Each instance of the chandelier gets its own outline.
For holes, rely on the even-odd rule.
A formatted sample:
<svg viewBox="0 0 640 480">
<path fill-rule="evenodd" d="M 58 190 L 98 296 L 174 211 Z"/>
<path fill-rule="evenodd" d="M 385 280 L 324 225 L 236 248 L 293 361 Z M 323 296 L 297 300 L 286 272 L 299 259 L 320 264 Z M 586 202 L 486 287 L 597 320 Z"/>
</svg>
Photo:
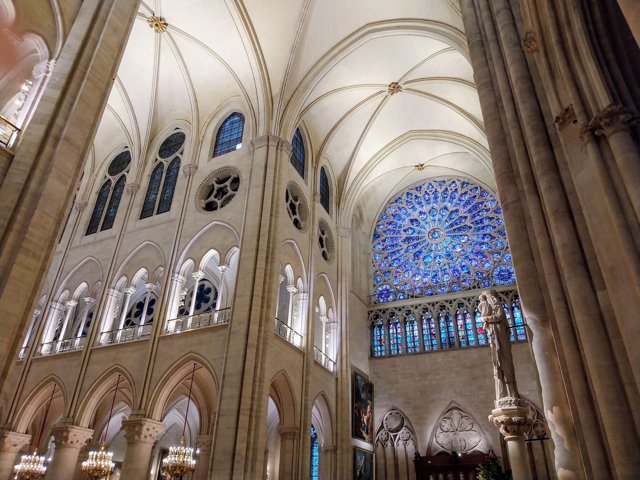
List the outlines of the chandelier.
<svg viewBox="0 0 640 480">
<path fill-rule="evenodd" d="M 23 455 L 19 464 L 14 466 L 15 478 L 19 480 L 35 480 L 43 478 L 46 472 L 47 468 L 45 465 L 45 456 L 38 456 L 37 447 L 40 443 L 40 438 L 44 430 L 50 407 L 56 391 L 56 385 L 54 384 L 51 395 L 49 398 L 36 443 L 33 454 L 29 455 Z"/>
<path fill-rule="evenodd" d="M 185 437 L 181 436 L 180 445 L 170 447 L 169 454 L 162 461 L 162 472 L 168 479 L 179 478 L 192 472 L 195 470 L 196 462 L 193 456 L 194 452 L 193 448 L 185 446 Z"/>
<path fill-rule="evenodd" d="M 185 434 L 186 424 L 190 406 L 192 389 L 196 366 L 194 362 L 190 382 L 188 401 L 184 421 L 182 434 L 179 446 L 171 446 L 167 457 L 162 460 L 161 473 L 169 480 L 174 479 L 178 479 L 194 471 L 196 467 L 196 461 L 194 457 L 194 449 L 185 445 Z"/>
<path fill-rule="evenodd" d="M 87 460 L 83 461 L 81 467 L 82 471 L 86 473 L 90 479 L 99 479 L 105 477 L 109 480 L 110 476 L 114 469 L 115 465 L 112 460 L 113 454 L 112 452 L 106 450 L 106 444 L 107 434 L 112 417 L 121 375 L 118 375 L 117 382 L 114 391 L 109 417 L 104 431 L 100 449 L 99 451 L 90 451 Z"/>
<path fill-rule="evenodd" d="M 102 444 L 99 451 L 90 451 L 88 459 L 82 462 L 81 468 L 90 478 L 97 479 L 105 477 L 109 479 L 111 473 L 113 472 L 115 465 L 112 461 L 113 453 L 106 450 L 105 444 Z"/>
</svg>

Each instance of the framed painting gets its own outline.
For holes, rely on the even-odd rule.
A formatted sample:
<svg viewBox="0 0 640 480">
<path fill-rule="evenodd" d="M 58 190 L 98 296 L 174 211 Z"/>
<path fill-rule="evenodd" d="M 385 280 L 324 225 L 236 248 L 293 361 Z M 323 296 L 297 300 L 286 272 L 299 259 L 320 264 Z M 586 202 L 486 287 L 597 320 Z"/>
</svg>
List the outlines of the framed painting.
<svg viewBox="0 0 640 480">
<path fill-rule="evenodd" d="M 373 383 L 368 380 L 357 372 L 353 372 L 353 393 L 352 398 L 353 402 L 352 409 L 352 436 L 363 441 L 373 444 L 374 440 L 374 421 L 373 417 L 374 405 L 374 394 Z"/>
<path fill-rule="evenodd" d="M 354 447 L 354 472 L 353 476 L 354 480 L 374 480 L 374 456 L 373 452 L 360 449 L 361 448 Z"/>
</svg>

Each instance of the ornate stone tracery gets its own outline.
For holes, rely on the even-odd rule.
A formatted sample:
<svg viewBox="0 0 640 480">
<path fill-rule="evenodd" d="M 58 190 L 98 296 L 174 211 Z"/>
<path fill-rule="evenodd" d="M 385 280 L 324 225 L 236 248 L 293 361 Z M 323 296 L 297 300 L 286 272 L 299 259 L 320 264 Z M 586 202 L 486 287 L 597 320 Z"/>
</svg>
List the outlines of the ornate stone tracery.
<svg viewBox="0 0 640 480">
<path fill-rule="evenodd" d="M 431 437 L 428 449 L 428 455 L 435 455 L 441 452 L 447 452 L 468 453 L 474 451 L 488 452 L 491 447 L 484 433 L 473 416 L 467 413 L 458 405 L 453 401 L 445 410 L 439 418 L 434 427 Z"/>
</svg>

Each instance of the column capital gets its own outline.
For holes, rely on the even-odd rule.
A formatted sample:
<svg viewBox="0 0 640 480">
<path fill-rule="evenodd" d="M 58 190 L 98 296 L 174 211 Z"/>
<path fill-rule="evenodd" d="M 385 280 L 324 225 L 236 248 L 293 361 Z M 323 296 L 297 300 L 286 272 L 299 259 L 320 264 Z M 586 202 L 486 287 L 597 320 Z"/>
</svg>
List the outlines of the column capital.
<svg viewBox="0 0 640 480">
<path fill-rule="evenodd" d="M 272 135 L 264 135 L 259 137 L 258 137 L 251 140 L 250 143 L 251 148 L 254 150 L 266 147 L 274 147 L 279 148 L 281 142 L 286 142 L 279 137 Z"/>
<path fill-rule="evenodd" d="M 51 433 L 53 435 L 56 447 L 67 447 L 80 449 L 86 445 L 93 436 L 94 430 L 76 426 L 61 425 L 53 428 Z"/>
<path fill-rule="evenodd" d="M 213 435 L 197 435 L 196 438 L 196 447 L 202 450 L 203 451 L 210 451 L 212 447 L 213 441 Z"/>
<path fill-rule="evenodd" d="M 127 183 L 125 186 L 125 192 L 132 196 L 136 194 L 140 187 L 140 184 L 134 183 Z"/>
<path fill-rule="evenodd" d="M 76 307 L 78 304 L 79 303 L 75 300 L 72 299 L 65 302 L 66 307 Z"/>
<path fill-rule="evenodd" d="M 75 201 L 73 204 L 73 209 L 78 212 L 82 212 L 86 207 L 88 204 L 88 202 L 84 201 Z"/>
<path fill-rule="evenodd" d="M 124 290 L 124 293 L 129 295 L 133 295 L 136 291 L 137 290 L 136 287 L 130 286 Z"/>
<path fill-rule="evenodd" d="M 296 294 L 298 291 L 297 287 L 294 285 L 288 285 L 286 288 L 289 293 L 292 294 Z"/>
<path fill-rule="evenodd" d="M 135 419 L 122 420 L 122 429 L 125 433 L 125 437 L 128 443 L 144 443 L 153 444 L 163 434 L 165 427 L 163 423 L 147 418 L 139 418 Z"/>
<path fill-rule="evenodd" d="M 89 296 L 88 297 L 84 297 L 83 299 L 85 303 L 86 304 L 93 305 L 98 301 L 94 298 Z"/>
<path fill-rule="evenodd" d="M 17 453 L 22 450 L 25 446 L 29 445 L 31 435 L 25 434 L 3 429 L 0 429 L 0 451 L 4 452 L 13 453 Z"/>
<path fill-rule="evenodd" d="M 198 271 L 194 271 L 192 274 L 192 277 L 197 281 L 201 280 L 205 277 L 205 273 L 199 270 Z"/>
<path fill-rule="evenodd" d="M 42 313 L 43 312 L 39 309 L 37 308 L 33 310 L 33 315 L 36 316 L 36 317 L 41 315 Z"/>
<path fill-rule="evenodd" d="M 597 136 L 608 136 L 620 130 L 628 128 L 629 123 L 637 119 L 638 115 L 630 109 L 620 104 L 612 103 L 596 114 L 589 124 L 589 126 Z"/>
<path fill-rule="evenodd" d="M 147 292 L 157 292 L 158 288 L 158 286 L 154 284 L 149 282 L 150 283 L 145 283 L 145 286 L 147 290 Z"/>
<path fill-rule="evenodd" d="M 280 435 L 282 439 L 293 439 L 297 437 L 299 432 L 299 428 L 296 426 L 281 426 L 280 429 Z"/>
<path fill-rule="evenodd" d="M 186 277 L 179 273 L 174 273 L 171 278 L 172 281 L 175 282 L 179 283 L 183 283 L 186 281 Z"/>
<path fill-rule="evenodd" d="M 64 305 L 59 302 L 55 301 L 52 301 L 50 305 L 50 307 L 52 310 L 56 310 L 60 311 L 64 310 Z"/>
<path fill-rule="evenodd" d="M 220 269 L 221 273 L 225 273 L 229 270 L 229 266 L 225 264 L 222 264 L 217 267 Z"/>
<path fill-rule="evenodd" d="M 514 397 L 505 397 L 496 401 L 496 407 L 489 416 L 489 421 L 496 425 L 503 436 L 507 441 L 519 438 L 524 439 L 525 434 L 529 431 L 534 419 L 530 408 L 522 399 Z"/>
<path fill-rule="evenodd" d="M 189 163 L 184 165 L 182 169 L 183 173 L 186 177 L 191 177 L 195 174 L 198 169 L 198 164 Z"/>
</svg>

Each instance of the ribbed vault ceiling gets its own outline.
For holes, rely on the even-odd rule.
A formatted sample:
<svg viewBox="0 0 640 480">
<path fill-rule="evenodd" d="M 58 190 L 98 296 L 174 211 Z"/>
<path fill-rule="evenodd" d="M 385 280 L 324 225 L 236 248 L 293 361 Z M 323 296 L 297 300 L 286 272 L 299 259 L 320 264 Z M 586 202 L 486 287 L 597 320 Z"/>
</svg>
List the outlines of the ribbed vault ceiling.
<svg viewBox="0 0 640 480">
<path fill-rule="evenodd" d="M 92 151 L 91 167 L 95 169 L 125 143 L 131 146 L 135 158 L 148 158 L 146 151 L 149 141 L 177 120 L 187 123 L 200 138 L 214 116 L 233 107 L 242 109 L 253 137 L 269 133 L 289 139 L 298 124 L 304 127 L 314 163 L 328 164 L 337 185 L 342 215 L 350 215 L 359 206 L 371 222 L 391 194 L 419 180 L 440 175 L 465 175 L 495 189 L 477 94 L 474 86 L 460 14 L 454 2 L 446 0 L 237 0 L 144 0 L 141 5 Z M 158 34 L 146 23 L 151 14 L 166 18 L 168 30 Z M 389 90 L 390 83 L 397 82 L 401 88 L 393 95 Z M 348 226 L 349 217 L 340 220 Z"/>
</svg>

